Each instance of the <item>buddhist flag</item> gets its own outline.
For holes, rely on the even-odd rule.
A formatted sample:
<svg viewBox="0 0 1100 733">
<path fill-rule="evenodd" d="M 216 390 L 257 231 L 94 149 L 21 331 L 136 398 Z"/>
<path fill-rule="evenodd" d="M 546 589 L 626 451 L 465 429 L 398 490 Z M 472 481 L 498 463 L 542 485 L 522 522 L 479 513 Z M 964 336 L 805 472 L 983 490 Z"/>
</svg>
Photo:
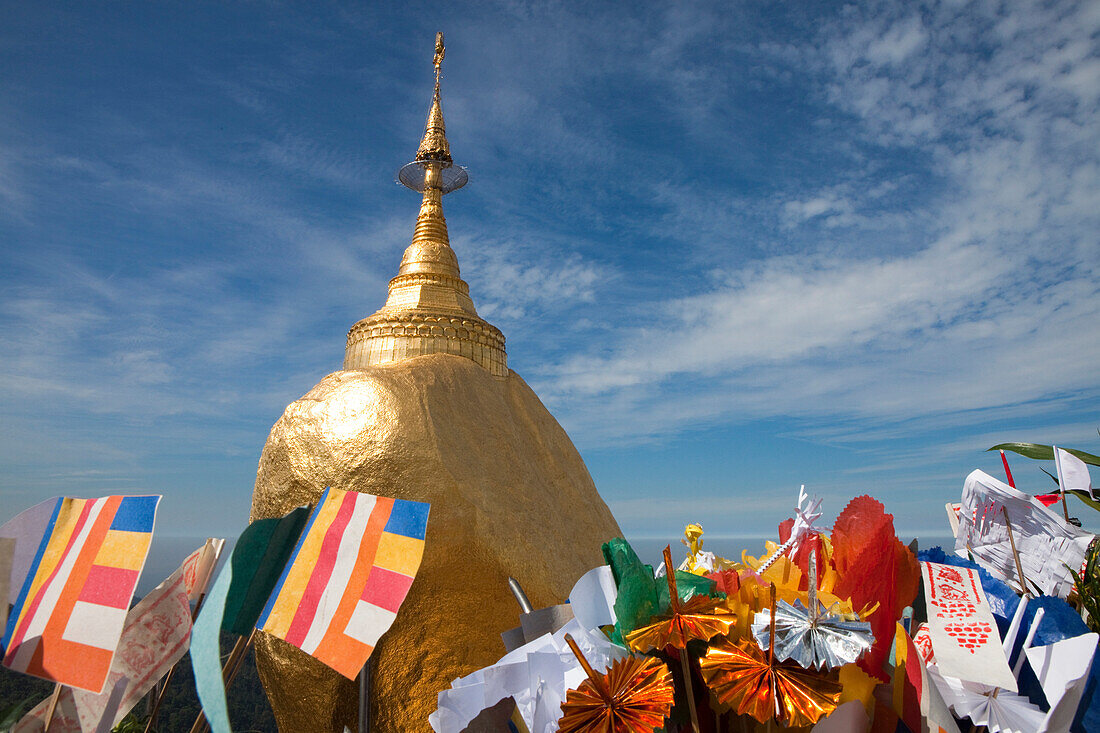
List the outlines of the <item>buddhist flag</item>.
<svg viewBox="0 0 1100 733">
<path fill-rule="evenodd" d="M 60 691 L 50 728 L 51 733 L 89 733 L 114 728 L 187 651 L 192 628 L 190 603 L 202 595 L 225 540 L 211 538 L 188 557 L 180 567 L 129 611 L 126 622 L 104 691 L 98 695 L 67 687 Z M 48 698 L 32 710 L 12 729 L 12 733 L 34 733 L 42 730 L 50 702 Z"/>
<path fill-rule="evenodd" d="M 330 488 L 325 491 L 257 623 L 257 627 L 302 649 L 347 677 L 354 679 L 369 657 L 380 636 L 388 630 L 415 577 L 422 557 L 429 504 L 374 496 L 368 494 Z"/>
<path fill-rule="evenodd" d="M 52 505 L 34 553 L 9 618 L 3 640 L 4 667 L 97 694 L 102 691 L 126 618 L 131 598 L 147 556 L 160 496 L 110 496 L 94 499 L 58 498 L 46 503 Z"/>
</svg>

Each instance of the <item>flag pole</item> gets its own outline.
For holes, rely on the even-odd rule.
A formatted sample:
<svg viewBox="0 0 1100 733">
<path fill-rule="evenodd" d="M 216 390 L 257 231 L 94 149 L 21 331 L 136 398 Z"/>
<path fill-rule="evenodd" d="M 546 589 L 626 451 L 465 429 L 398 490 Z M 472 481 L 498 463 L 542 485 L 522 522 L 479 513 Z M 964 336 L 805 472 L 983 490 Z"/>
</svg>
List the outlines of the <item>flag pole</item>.
<svg viewBox="0 0 1100 733">
<path fill-rule="evenodd" d="M 694 697 L 694 692 L 686 647 L 678 649 L 681 666 L 693 732 L 700 733 L 700 727 Z M 666 546 L 663 553 L 667 581 L 670 599 L 670 609 L 673 614 L 679 613 L 679 600 L 675 578 L 675 570 L 671 559 L 670 546 Z"/>
<path fill-rule="evenodd" d="M 49 703 L 46 713 L 43 732 L 45 733 L 49 731 L 62 688 L 61 683 L 55 683 L 54 689 L 49 699 Z"/>
<path fill-rule="evenodd" d="M 1011 549 L 1020 581 L 1022 590 L 1024 594 L 1030 597 L 1031 592 L 1024 574 L 1020 557 L 1016 547 L 1011 524 L 1009 520 L 1006 507 L 1002 506 L 1002 510 L 1005 519 L 1006 527 Z"/>
<path fill-rule="evenodd" d="M 1011 488 L 1016 488 L 1011 471 L 1010 471 L 1006 456 L 1004 450 L 999 450 L 1000 455 L 1006 475 L 1007 482 Z"/>
<path fill-rule="evenodd" d="M 369 703 L 370 679 L 370 658 L 368 657 L 359 675 L 359 696 L 358 727 L 359 733 L 369 733 L 370 729 L 370 708 Z"/>
</svg>

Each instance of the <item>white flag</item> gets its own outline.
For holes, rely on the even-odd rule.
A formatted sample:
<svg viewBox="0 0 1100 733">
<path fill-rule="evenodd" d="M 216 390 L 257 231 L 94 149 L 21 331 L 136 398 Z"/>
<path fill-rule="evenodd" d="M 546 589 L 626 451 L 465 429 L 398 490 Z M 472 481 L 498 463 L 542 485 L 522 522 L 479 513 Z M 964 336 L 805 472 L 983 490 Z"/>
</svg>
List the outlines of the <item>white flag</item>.
<svg viewBox="0 0 1100 733">
<path fill-rule="evenodd" d="M 1062 491 L 1082 490 L 1088 492 L 1089 496 L 1094 498 L 1091 483 L 1091 478 L 1087 464 L 1066 450 L 1054 446 L 1053 450 L 1059 483 Z"/>
<path fill-rule="evenodd" d="M 213 568 L 224 544 L 224 540 L 212 538 L 187 558 L 181 566 L 128 612 L 120 641 L 103 691 L 100 695 L 69 687 L 62 688 L 50 727 L 50 733 L 90 733 L 113 728 L 173 666 L 188 649 L 192 624 L 190 602 L 204 592 Z M 48 705 L 48 698 L 26 714 L 13 729 L 11 733 L 36 733 L 42 730 Z"/>
</svg>

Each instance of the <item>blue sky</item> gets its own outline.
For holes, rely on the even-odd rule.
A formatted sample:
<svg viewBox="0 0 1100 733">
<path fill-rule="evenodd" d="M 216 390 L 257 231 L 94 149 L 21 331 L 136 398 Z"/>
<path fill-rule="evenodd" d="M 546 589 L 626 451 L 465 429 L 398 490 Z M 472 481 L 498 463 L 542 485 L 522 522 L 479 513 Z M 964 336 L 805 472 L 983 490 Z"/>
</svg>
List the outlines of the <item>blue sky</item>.
<svg viewBox="0 0 1100 733">
<path fill-rule="evenodd" d="M 233 534 L 243 527 L 262 443 L 284 407 L 341 364 L 346 330 L 381 305 L 413 226 L 419 199 L 392 179 L 415 152 L 430 99 L 433 33 L 445 31 L 444 108 L 453 155 L 470 170 L 470 185 L 444 200 L 453 243 L 480 313 L 507 334 L 510 366 L 526 379 L 567 429 L 628 536 L 676 538 L 687 521 L 702 521 L 710 536 L 772 533 L 804 482 L 834 516 L 851 496 L 871 492 L 896 514 L 902 534 L 943 534 L 945 501 L 956 500 L 969 469 L 1000 470 L 987 446 L 1006 440 L 1053 442 L 1098 451 L 1100 389 L 1100 3 L 773 3 L 346 3 L 2 3 L 0 39 L 0 488 L 6 515 L 54 494 L 164 493 L 159 531 L 174 535 Z M 1024 459 L 1014 461 L 1021 486 L 1045 491 L 1050 481 Z"/>
</svg>

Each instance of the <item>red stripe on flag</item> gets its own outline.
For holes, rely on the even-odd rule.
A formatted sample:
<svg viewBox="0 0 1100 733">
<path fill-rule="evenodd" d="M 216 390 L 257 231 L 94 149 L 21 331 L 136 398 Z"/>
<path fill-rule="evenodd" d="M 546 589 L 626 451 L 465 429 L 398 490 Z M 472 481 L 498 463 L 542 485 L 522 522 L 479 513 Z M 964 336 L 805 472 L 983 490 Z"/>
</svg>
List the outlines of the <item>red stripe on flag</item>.
<svg viewBox="0 0 1100 733">
<path fill-rule="evenodd" d="M 127 609 L 138 578 L 138 571 L 100 565 L 93 565 L 89 570 L 87 578 L 77 600 L 122 609 Z"/>
<path fill-rule="evenodd" d="M 356 494 L 350 491 L 344 497 L 335 517 L 327 530 L 313 571 L 310 577 L 295 615 L 285 637 L 286 641 L 298 647 L 303 643 L 316 613 L 317 607 L 327 585 L 335 563 L 344 530 L 349 522 L 356 503 Z"/>
<path fill-rule="evenodd" d="M 414 579 L 406 575 L 375 566 L 371 571 L 361 598 L 362 600 L 390 611 L 396 613 L 405 598 Z"/>
</svg>

